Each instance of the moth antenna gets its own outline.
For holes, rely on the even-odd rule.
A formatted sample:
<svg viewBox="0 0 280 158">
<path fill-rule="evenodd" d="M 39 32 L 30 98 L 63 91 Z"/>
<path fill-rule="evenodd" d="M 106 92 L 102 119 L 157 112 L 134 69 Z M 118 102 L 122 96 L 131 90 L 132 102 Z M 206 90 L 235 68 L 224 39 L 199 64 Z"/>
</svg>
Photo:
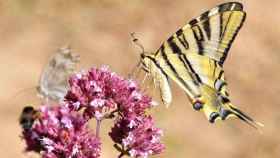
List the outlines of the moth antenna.
<svg viewBox="0 0 280 158">
<path fill-rule="evenodd" d="M 141 50 L 142 52 L 140 53 L 144 53 L 145 51 L 144 46 L 140 43 L 139 39 L 135 37 L 135 32 L 133 32 L 129 35 L 131 35 L 133 43 L 137 45 Z"/>
</svg>

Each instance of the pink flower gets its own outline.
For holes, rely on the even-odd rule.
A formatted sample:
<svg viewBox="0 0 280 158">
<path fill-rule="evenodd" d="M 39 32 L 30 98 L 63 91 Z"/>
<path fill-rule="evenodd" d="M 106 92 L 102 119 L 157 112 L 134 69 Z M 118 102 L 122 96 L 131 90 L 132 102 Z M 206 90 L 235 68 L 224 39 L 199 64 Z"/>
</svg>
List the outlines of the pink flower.
<svg viewBox="0 0 280 158">
<path fill-rule="evenodd" d="M 112 130 L 109 134 L 113 140 L 121 146 L 124 147 L 123 151 L 127 153 L 132 157 L 148 157 L 149 155 L 153 155 L 161 153 L 164 149 L 164 145 L 160 142 L 160 139 L 162 135 L 162 131 L 158 128 L 154 127 L 154 123 L 152 117 L 150 116 L 146 116 L 142 115 L 142 116 L 133 121 L 133 126 L 130 125 L 132 121 L 132 120 L 122 119 L 118 120 L 118 121 L 112 129 Z"/>
<path fill-rule="evenodd" d="M 23 137 L 25 140 L 27 145 L 26 150 L 31 151 L 40 152 L 43 158 L 68 158 L 72 157 L 81 158 L 98 158 L 100 155 L 100 141 L 88 128 L 87 123 L 81 115 L 76 112 L 70 112 L 69 109 L 62 105 L 51 107 L 44 105 L 39 110 L 40 115 L 38 119 L 34 123 L 30 129 L 23 131 Z"/>
<path fill-rule="evenodd" d="M 82 73 L 78 75 L 71 76 L 69 81 L 70 89 L 65 97 L 68 107 L 73 110 L 80 110 L 81 108 L 85 108 L 84 115 L 90 118 L 93 117 L 99 116 L 103 113 L 113 110 L 117 109 L 121 112 L 129 115 L 129 113 L 140 115 L 144 113 L 146 109 L 152 107 L 151 102 L 151 98 L 146 95 L 142 94 L 142 93 L 135 82 L 131 80 L 127 80 L 121 77 L 116 74 L 109 71 L 107 67 L 103 67 L 99 69 L 93 67 L 87 72 Z"/>
<path fill-rule="evenodd" d="M 65 100 L 70 108 L 73 110 L 79 110 L 85 107 L 84 114 L 85 118 L 91 118 L 93 117 L 100 120 L 112 111 L 116 112 L 118 114 L 115 118 L 116 123 L 109 134 L 114 142 L 126 148 L 127 151 L 121 151 L 124 152 L 128 152 L 130 156 L 137 157 L 142 156 L 146 157 L 149 155 L 159 154 L 163 151 L 164 147 L 160 142 L 161 130 L 155 127 L 151 116 L 146 116 L 146 112 L 149 108 L 153 107 L 151 98 L 141 92 L 136 82 L 122 78 L 116 74 L 109 71 L 107 67 L 103 67 L 99 69 L 93 68 L 87 72 L 77 75 L 72 76 L 69 81 L 70 85 L 70 89 L 66 95 Z M 80 107 L 78 109 L 75 104 L 79 103 Z"/>
</svg>

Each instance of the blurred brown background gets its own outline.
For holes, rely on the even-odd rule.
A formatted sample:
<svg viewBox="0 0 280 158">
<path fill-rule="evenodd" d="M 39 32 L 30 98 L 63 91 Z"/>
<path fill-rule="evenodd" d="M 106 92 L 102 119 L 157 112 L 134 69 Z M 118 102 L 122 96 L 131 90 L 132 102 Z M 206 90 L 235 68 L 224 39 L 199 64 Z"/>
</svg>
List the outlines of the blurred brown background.
<svg viewBox="0 0 280 158">
<path fill-rule="evenodd" d="M 49 57 L 60 47 L 70 44 L 74 51 L 81 55 L 81 61 L 80 68 L 87 68 L 91 66 L 110 65 L 111 69 L 119 74 L 126 75 L 138 60 L 139 56 L 138 49 L 132 44 L 129 32 L 135 32 L 147 51 L 155 51 L 163 41 L 192 18 L 224 1 L 220 0 L 153 0 L 79 0 L 0 0 L 0 70 L 1 74 L 0 85 L 0 155 L 7 158 L 14 157 L 21 158 L 38 156 L 23 154 L 24 144 L 20 139 L 20 128 L 18 124 L 18 118 L 23 106 L 28 104 L 35 105 L 39 103 L 34 88 L 38 82 L 39 76 Z M 167 145 L 164 153 L 154 157 L 193 158 L 280 158 L 280 138 L 279 134 L 280 126 L 280 88 L 279 84 L 280 78 L 280 42 L 279 38 L 280 32 L 280 0 L 274 0 L 259 1 L 255 0 L 247 0 L 242 2 L 247 13 L 247 19 L 232 47 L 225 65 L 226 76 L 229 84 L 229 90 L 233 103 L 248 113 L 257 120 L 265 124 L 261 134 L 237 120 L 231 120 L 213 125 L 208 123 L 204 115 L 193 110 L 186 96 L 177 86 L 173 83 L 173 93 L 174 99 L 173 104 L 168 110 L 163 106 L 158 106 L 153 112 L 160 127 L 164 129 L 164 141 Z M 104 124 L 103 134 L 102 158 L 117 157 L 106 132 L 109 128 L 108 124 Z"/>
</svg>

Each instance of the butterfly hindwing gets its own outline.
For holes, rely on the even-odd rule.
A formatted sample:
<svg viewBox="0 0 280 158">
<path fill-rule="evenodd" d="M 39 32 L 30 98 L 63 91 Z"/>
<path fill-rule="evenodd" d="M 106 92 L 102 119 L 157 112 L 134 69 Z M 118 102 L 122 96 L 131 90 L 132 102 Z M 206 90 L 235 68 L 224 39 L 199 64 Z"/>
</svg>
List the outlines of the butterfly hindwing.
<svg viewBox="0 0 280 158">
<path fill-rule="evenodd" d="M 151 69 L 155 74 L 159 73 L 161 75 L 153 75 L 154 77 L 163 76 L 167 79 L 170 78 L 178 84 L 187 94 L 191 100 L 192 104 L 198 102 L 203 102 L 203 110 L 210 122 L 214 122 L 219 118 L 223 120 L 231 116 L 237 117 L 246 122 L 252 125 L 257 124 L 252 119 L 232 105 L 228 97 L 228 93 L 226 90 L 226 82 L 224 76 L 223 64 L 226 58 L 231 45 L 235 38 L 245 19 L 246 15 L 241 4 L 237 2 L 228 2 L 220 5 L 210 10 L 205 12 L 200 16 L 192 20 L 186 25 L 180 29 L 166 41 L 162 45 L 154 54 L 144 55 L 143 62 L 147 65 L 151 65 L 151 63 L 157 66 L 161 71 L 155 71 Z"/>
<path fill-rule="evenodd" d="M 152 64 L 150 68 L 152 70 L 151 72 L 152 74 L 150 75 L 154 76 L 154 81 L 156 86 L 159 88 L 161 97 L 164 104 L 168 107 L 170 104 L 172 100 L 172 95 L 170 86 L 168 78 L 166 74 L 164 73 L 163 73 L 162 69 L 160 69 L 157 65 L 153 64 Z"/>
</svg>

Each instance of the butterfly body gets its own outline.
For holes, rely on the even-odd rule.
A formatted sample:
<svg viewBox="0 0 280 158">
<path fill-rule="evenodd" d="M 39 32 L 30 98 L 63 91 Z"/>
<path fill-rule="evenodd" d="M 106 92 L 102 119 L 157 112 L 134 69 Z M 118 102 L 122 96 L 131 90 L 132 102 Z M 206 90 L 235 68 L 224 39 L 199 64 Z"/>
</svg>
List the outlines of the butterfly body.
<svg viewBox="0 0 280 158">
<path fill-rule="evenodd" d="M 204 13 L 200 16 L 192 20 L 175 33 L 166 41 L 162 45 L 155 53 L 141 53 L 141 67 L 153 77 L 160 90 L 162 100 L 164 104 L 168 106 L 172 101 L 172 97 L 169 80 L 173 80 L 187 95 L 193 105 L 194 109 L 203 111 L 210 122 L 214 122 L 219 119 L 224 120 L 232 116 L 237 117 L 249 124 L 253 126 L 258 123 L 254 122 L 250 117 L 246 115 L 231 104 L 228 93 L 226 89 L 227 84 L 224 77 L 223 65 L 231 45 L 243 23 L 245 19 L 246 15 L 241 4 L 237 2 L 228 2 L 220 5 Z"/>
</svg>

